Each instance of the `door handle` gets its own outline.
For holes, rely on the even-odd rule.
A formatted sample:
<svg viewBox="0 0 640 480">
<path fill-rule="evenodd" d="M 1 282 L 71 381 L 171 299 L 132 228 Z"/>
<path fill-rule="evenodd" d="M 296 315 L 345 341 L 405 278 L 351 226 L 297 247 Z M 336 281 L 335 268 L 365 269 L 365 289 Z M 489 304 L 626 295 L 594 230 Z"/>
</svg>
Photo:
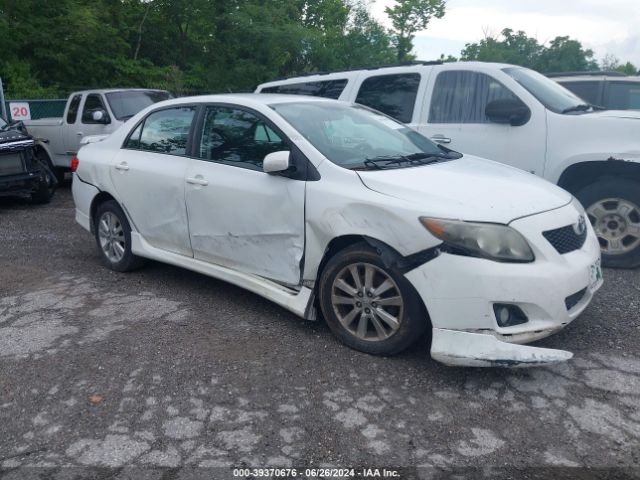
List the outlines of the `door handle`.
<svg viewBox="0 0 640 480">
<path fill-rule="evenodd" d="M 84 136 L 83 135 L 83 132 L 77 132 L 76 135 L 80 137 Z"/>
<path fill-rule="evenodd" d="M 198 175 L 199 176 L 186 178 L 186 182 L 190 184 L 202 186 L 206 186 L 208 185 L 208 181 L 203 178 L 202 176 Z"/>
<path fill-rule="evenodd" d="M 129 167 L 127 163 L 125 162 L 123 162 L 115 166 L 116 169 L 122 171 L 128 171 L 129 169 Z"/>
<path fill-rule="evenodd" d="M 442 144 L 450 144 L 452 140 L 448 137 L 443 136 L 445 135 L 439 134 L 437 134 L 430 137 L 434 142 Z"/>
</svg>

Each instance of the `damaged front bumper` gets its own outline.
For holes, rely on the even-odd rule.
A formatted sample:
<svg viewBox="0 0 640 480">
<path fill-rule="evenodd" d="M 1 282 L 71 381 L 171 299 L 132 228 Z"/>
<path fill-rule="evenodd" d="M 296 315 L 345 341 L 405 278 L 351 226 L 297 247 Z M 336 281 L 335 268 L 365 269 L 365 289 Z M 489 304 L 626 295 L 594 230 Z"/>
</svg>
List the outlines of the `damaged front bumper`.
<svg viewBox="0 0 640 480">
<path fill-rule="evenodd" d="M 474 333 L 434 328 L 432 338 L 431 355 L 433 359 L 450 366 L 487 367 L 523 367 L 536 366 L 561 362 L 571 359 L 574 355 L 567 351 L 511 344 L 500 340 L 493 335 L 481 333 Z"/>
<path fill-rule="evenodd" d="M 594 283 L 592 270 L 599 265 L 600 253 L 599 245 L 590 225 L 586 241 L 580 249 L 560 255 L 541 233 L 544 231 L 576 223 L 576 211 L 571 205 L 556 210 L 514 221 L 509 225 L 520 232 L 529 242 L 535 255 L 535 261 L 530 263 L 501 263 L 483 259 L 443 253 L 405 274 L 425 303 L 433 329 L 431 354 L 434 359 L 448 365 L 461 366 L 533 366 L 564 361 L 573 357 L 570 352 L 521 345 L 549 336 L 564 328 L 583 312 L 602 283 L 601 279 Z M 495 304 L 506 304 L 515 306 L 525 313 L 526 322 L 516 325 L 501 327 L 498 323 L 494 309 Z"/>
</svg>

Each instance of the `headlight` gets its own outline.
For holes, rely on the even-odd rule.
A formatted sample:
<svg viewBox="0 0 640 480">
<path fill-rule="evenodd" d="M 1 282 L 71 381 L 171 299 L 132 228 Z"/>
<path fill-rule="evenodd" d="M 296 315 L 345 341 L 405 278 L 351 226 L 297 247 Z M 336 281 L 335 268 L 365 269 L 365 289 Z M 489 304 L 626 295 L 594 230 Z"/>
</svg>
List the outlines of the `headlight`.
<svg viewBox="0 0 640 480">
<path fill-rule="evenodd" d="M 499 261 L 524 262 L 532 262 L 535 257 L 529 245 L 519 232 L 505 225 L 486 223 L 476 223 L 453 220 L 448 220 L 425 217 L 420 217 L 420 221 L 427 230 L 446 244 L 468 255 L 481 257 Z"/>
<path fill-rule="evenodd" d="M 574 197 L 571 203 L 578 212 L 583 216 L 587 215 L 586 214 L 585 210 L 582 204 Z"/>
</svg>

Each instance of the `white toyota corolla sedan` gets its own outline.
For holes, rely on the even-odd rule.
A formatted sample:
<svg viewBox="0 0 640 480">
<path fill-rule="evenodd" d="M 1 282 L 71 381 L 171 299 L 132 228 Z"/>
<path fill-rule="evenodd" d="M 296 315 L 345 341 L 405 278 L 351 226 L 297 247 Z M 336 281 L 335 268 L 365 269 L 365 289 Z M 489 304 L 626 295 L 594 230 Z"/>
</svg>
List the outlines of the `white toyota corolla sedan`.
<svg viewBox="0 0 640 480">
<path fill-rule="evenodd" d="M 363 107 L 326 99 L 264 94 L 186 97 L 155 104 L 138 114 L 106 139 L 90 138 L 72 162 L 75 171 L 72 188 L 78 223 L 93 233 L 106 267 L 123 272 L 139 267 L 144 257 L 176 265 L 233 283 L 265 297 L 306 319 L 315 320 L 318 308 L 335 335 L 348 346 L 368 353 L 388 355 L 400 352 L 431 329 L 431 357 L 448 365 L 511 366 L 537 365 L 570 359 L 570 352 L 521 345 L 547 336 L 565 327 L 585 309 L 602 283 L 599 244 L 580 204 L 565 191 L 530 174 L 503 165 L 447 150 L 393 119 Z"/>
</svg>

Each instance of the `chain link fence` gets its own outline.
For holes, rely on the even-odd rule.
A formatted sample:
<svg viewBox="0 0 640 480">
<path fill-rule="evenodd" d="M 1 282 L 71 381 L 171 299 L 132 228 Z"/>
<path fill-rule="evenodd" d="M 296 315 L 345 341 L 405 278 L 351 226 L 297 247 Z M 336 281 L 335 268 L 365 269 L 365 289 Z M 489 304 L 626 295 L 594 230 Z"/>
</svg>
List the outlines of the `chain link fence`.
<svg viewBox="0 0 640 480">
<path fill-rule="evenodd" d="M 63 116 L 66 103 L 66 99 L 13 99 L 11 100 L 6 100 L 6 111 L 10 121 L 12 118 L 12 112 L 9 104 L 12 102 L 24 102 L 29 104 L 29 106 L 32 120 L 51 117 L 61 117 Z"/>
</svg>

